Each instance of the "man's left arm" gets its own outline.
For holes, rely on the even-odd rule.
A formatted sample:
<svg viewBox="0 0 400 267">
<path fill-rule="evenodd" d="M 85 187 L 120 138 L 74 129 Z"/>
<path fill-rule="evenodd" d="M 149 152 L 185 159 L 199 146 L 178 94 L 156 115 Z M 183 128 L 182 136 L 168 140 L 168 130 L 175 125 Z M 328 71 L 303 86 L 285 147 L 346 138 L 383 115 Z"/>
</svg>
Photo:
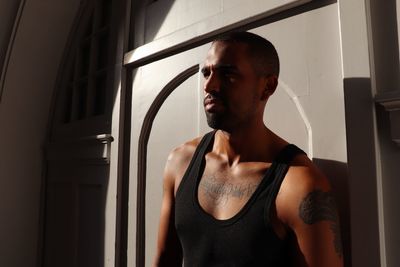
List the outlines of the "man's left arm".
<svg viewBox="0 0 400 267">
<path fill-rule="evenodd" d="M 293 234 L 294 266 L 299 267 L 343 267 L 343 254 L 339 223 L 339 217 L 334 198 L 332 194 L 328 180 L 310 162 L 302 166 L 295 166 L 290 168 L 279 193 L 277 200 L 277 209 L 283 219 Z"/>
</svg>

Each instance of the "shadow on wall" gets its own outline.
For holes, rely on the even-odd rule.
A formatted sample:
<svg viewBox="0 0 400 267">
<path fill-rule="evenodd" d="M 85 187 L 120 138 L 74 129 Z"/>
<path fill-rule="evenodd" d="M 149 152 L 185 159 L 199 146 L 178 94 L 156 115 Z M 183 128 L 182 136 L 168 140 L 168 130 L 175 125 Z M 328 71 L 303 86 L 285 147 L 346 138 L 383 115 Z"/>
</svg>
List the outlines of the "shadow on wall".
<svg viewBox="0 0 400 267">
<path fill-rule="evenodd" d="M 374 102 L 372 98 L 371 78 L 348 78 L 344 80 L 344 91 L 348 164 L 349 201 L 351 213 L 350 221 L 351 227 L 352 261 L 354 266 L 361 266 L 370 267 L 380 266 L 379 235 L 377 187 L 374 128 Z"/>
<path fill-rule="evenodd" d="M 347 164 L 342 162 L 337 161 L 314 158 L 313 161 L 319 168 L 328 178 L 332 186 L 332 191 L 335 197 L 337 203 L 340 219 L 340 223 L 343 246 L 344 259 L 345 263 L 344 266 L 351 267 L 351 246 L 350 223 L 350 214 L 348 182 L 348 173 Z"/>
</svg>

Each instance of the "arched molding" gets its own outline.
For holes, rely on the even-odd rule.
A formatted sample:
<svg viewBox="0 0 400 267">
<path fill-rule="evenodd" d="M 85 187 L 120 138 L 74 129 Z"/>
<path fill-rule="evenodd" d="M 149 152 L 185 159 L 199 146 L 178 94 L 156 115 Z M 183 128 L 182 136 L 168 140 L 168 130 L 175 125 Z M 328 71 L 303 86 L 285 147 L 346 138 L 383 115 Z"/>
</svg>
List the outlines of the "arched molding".
<svg viewBox="0 0 400 267">
<path fill-rule="evenodd" d="M 83 19 L 86 14 L 87 4 L 87 0 L 81 0 L 76 14 L 73 20 L 70 32 L 68 34 L 67 40 L 64 51 L 62 56 L 60 66 L 57 75 L 54 89 L 52 97 L 49 115 L 48 122 L 47 121 L 48 128 L 47 137 L 47 141 L 50 142 L 51 134 L 55 123 L 55 117 L 57 105 L 57 101 L 60 93 L 61 93 L 65 86 L 63 86 L 67 81 L 66 73 L 71 66 L 71 57 L 73 57 L 77 45 L 76 42 L 76 36 L 79 30 L 81 23 Z"/>
<path fill-rule="evenodd" d="M 312 133 L 312 129 L 311 124 L 306 113 L 305 112 L 301 103 L 300 102 L 298 97 L 292 89 L 284 81 L 280 80 L 279 79 L 279 84 L 284 90 L 287 95 L 294 104 L 300 116 L 301 117 L 307 131 L 307 135 L 308 139 L 307 138 L 308 150 L 308 157 L 312 159 L 313 157 L 313 146 Z"/>
<path fill-rule="evenodd" d="M 160 108 L 171 93 L 180 85 L 189 78 L 199 72 L 199 65 L 197 64 L 182 72 L 175 77 L 164 87 L 156 97 L 147 112 L 144 119 L 141 129 L 138 142 L 137 187 L 137 209 L 136 240 L 136 267 L 145 267 L 145 228 L 146 223 L 145 220 L 146 184 L 147 152 L 148 143 L 154 120 L 157 115 Z"/>
<path fill-rule="evenodd" d="M 14 44 L 15 39 L 18 31 L 20 22 L 23 12 L 25 6 L 26 0 L 21 0 L 18 8 L 11 34 L 9 42 L 5 56 L 3 65 L 1 70 L 0 83 L 0 103 L 1 103 L 3 91 L 4 91 L 5 81 L 8 68 Z"/>
</svg>

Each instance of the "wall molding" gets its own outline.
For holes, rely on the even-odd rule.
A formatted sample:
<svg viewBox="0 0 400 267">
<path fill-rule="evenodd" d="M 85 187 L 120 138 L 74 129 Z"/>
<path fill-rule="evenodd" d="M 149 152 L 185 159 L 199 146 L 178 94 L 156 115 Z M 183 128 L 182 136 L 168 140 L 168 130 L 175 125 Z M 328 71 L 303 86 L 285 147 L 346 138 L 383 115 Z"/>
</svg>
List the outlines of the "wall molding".
<svg viewBox="0 0 400 267">
<path fill-rule="evenodd" d="M 284 81 L 280 80 L 279 81 L 278 85 L 279 84 L 284 90 L 290 99 L 294 104 L 298 112 L 301 117 L 305 127 L 307 131 L 308 143 L 308 152 L 307 154 L 310 159 L 314 159 L 313 140 L 313 132 L 310 121 L 299 99 L 299 98 L 291 88 Z"/>
<path fill-rule="evenodd" d="M 391 137 L 392 141 L 394 141 L 399 147 L 400 145 L 400 90 L 395 90 L 397 91 L 391 91 L 383 93 L 380 93 L 375 96 L 375 102 L 378 104 L 382 105 L 389 114 L 390 121 Z"/>
<path fill-rule="evenodd" d="M 74 161 L 80 164 L 86 165 L 109 164 L 110 162 L 110 156 L 111 144 L 114 140 L 113 136 L 109 134 L 101 134 L 99 135 L 88 136 L 77 139 L 65 140 L 57 142 L 48 143 L 46 147 L 46 159 L 49 161 Z"/>
<path fill-rule="evenodd" d="M 0 104 L 2 100 L 2 95 L 4 91 L 5 81 L 8 68 L 14 44 L 15 39 L 17 34 L 20 22 L 23 12 L 25 6 L 26 0 L 20 0 L 20 2 L 18 10 L 15 19 L 9 42 L 7 49 L 3 66 L 1 71 L 0 82 Z"/>
</svg>

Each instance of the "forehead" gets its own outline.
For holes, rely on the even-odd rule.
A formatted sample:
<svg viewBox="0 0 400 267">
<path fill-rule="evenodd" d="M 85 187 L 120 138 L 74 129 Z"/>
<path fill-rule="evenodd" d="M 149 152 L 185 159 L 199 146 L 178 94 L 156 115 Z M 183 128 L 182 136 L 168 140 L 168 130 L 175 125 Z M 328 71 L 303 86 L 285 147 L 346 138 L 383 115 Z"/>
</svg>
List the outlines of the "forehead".
<svg viewBox="0 0 400 267">
<path fill-rule="evenodd" d="M 247 49 L 247 45 L 242 43 L 233 43 L 229 42 L 215 41 L 211 46 L 207 54 L 204 64 L 205 66 L 219 64 L 233 64 L 237 65 L 239 64 L 246 65 L 250 65 L 250 60 Z"/>
</svg>

